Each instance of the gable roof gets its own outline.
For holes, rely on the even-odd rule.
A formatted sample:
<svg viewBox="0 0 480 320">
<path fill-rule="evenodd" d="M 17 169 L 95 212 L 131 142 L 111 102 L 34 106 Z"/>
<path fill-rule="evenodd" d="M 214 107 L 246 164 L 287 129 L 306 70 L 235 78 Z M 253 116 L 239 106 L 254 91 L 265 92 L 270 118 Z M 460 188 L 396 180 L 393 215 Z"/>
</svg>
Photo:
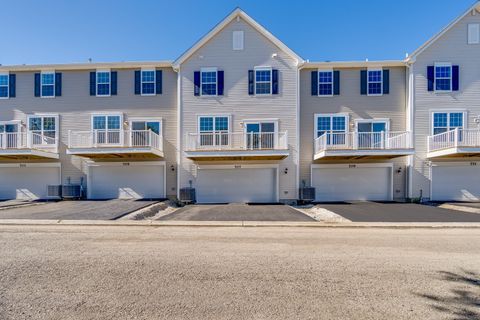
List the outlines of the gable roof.
<svg viewBox="0 0 480 320">
<path fill-rule="evenodd" d="M 178 58 L 173 62 L 173 67 L 176 69 L 184 62 L 190 57 L 200 48 L 221 31 L 232 21 L 238 17 L 242 18 L 242 19 L 268 39 L 283 51 L 296 60 L 297 60 L 297 65 L 303 63 L 304 60 L 292 50 L 288 47 L 271 33 L 252 18 L 242 10 L 239 8 L 237 8 L 231 13 L 204 36 Z"/>
<path fill-rule="evenodd" d="M 416 56 L 420 55 L 423 52 L 440 38 L 451 29 L 471 12 L 475 10 L 480 12 L 480 4 L 479 0 L 475 0 L 477 1 L 470 7 L 461 15 L 445 27 L 438 33 L 431 38 L 421 46 L 412 53 L 406 60 L 406 62 L 414 63 Z"/>
</svg>

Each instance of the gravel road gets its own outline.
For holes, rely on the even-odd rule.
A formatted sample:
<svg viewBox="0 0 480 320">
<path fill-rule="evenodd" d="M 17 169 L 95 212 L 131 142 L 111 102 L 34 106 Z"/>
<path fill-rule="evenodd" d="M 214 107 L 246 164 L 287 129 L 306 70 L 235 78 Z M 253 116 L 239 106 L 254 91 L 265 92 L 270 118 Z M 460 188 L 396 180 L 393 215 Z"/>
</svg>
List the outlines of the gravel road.
<svg viewBox="0 0 480 320">
<path fill-rule="evenodd" d="M 407 229 L 398 230 L 374 229 L 258 228 L 109 227 L 56 226 L 0 226 L 0 319 L 204 319 L 480 319 L 480 229 Z"/>
</svg>

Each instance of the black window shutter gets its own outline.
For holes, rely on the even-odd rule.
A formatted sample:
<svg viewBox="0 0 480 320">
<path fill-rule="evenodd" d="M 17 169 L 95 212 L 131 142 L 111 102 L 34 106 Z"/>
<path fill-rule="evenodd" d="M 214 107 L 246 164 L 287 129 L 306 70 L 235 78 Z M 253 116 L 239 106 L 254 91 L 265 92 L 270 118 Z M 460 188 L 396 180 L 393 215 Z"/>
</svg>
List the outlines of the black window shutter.
<svg viewBox="0 0 480 320">
<path fill-rule="evenodd" d="M 427 69 L 427 73 L 428 87 L 428 91 L 434 91 L 434 66 L 428 66 Z"/>
<path fill-rule="evenodd" d="M 388 70 L 383 70 L 383 94 L 389 94 L 389 70 L 387 69 Z"/>
<path fill-rule="evenodd" d="M 35 73 L 34 78 L 34 96 L 36 97 L 40 97 L 40 73 Z"/>
<path fill-rule="evenodd" d="M 156 94 L 162 94 L 162 86 L 163 80 L 162 78 L 163 74 L 162 70 L 156 70 Z"/>
<path fill-rule="evenodd" d="M 140 95 L 141 93 L 141 72 L 140 70 L 136 70 L 134 73 L 134 94 L 136 95 Z"/>
<path fill-rule="evenodd" d="M 96 72 L 90 72 L 90 94 L 91 96 L 95 96 L 96 94 Z"/>
<path fill-rule="evenodd" d="M 111 74 L 111 95 L 117 95 L 117 71 L 112 71 Z"/>
<path fill-rule="evenodd" d="M 62 96 L 62 73 L 55 73 L 55 96 L 58 97 Z"/>
<path fill-rule="evenodd" d="M 278 70 L 274 69 L 272 71 L 272 94 L 278 94 L 279 92 L 279 77 Z"/>
<path fill-rule="evenodd" d="M 318 71 L 314 70 L 316 71 L 311 71 L 311 95 L 313 96 L 317 96 L 318 94 Z"/>
<path fill-rule="evenodd" d="M 194 74 L 194 95 L 196 96 L 200 96 L 200 71 L 195 71 Z"/>
<path fill-rule="evenodd" d="M 361 75 L 361 85 L 360 87 L 361 95 L 367 95 L 367 70 L 362 70 L 360 71 Z"/>
<path fill-rule="evenodd" d="M 336 70 L 338 71 L 333 71 L 333 94 L 336 95 L 340 95 L 340 71 Z"/>
<path fill-rule="evenodd" d="M 454 65 L 453 67 L 452 65 L 452 91 L 459 91 L 459 67 L 458 65 Z"/>
<path fill-rule="evenodd" d="M 11 98 L 16 97 L 16 75 L 14 74 L 9 74 L 9 97 Z"/>
<path fill-rule="evenodd" d="M 248 70 L 248 94 L 250 95 L 254 95 L 254 70 Z"/>
<path fill-rule="evenodd" d="M 223 96 L 224 92 L 224 71 L 218 71 L 217 74 L 218 79 L 217 80 L 217 95 L 222 96 Z"/>
</svg>

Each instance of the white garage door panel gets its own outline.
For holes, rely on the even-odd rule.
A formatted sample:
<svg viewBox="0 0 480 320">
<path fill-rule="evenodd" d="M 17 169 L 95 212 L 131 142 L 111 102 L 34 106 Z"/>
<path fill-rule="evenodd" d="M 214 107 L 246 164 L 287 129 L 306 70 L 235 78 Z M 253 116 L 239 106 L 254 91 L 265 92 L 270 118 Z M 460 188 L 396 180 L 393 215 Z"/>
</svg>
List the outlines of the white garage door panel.
<svg viewBox="0 0 480 320">
<path fill-rule="evenodd" d="M 90 167 L 90 190 L 89 194 L 91 199 L 113 199 L 117 198 L 124 199 L 161 198 L 165 198 L 164 181 L 164 165 L 154 165 L 116 166 L 100 165 L 102 166 L 94 166 Z"/>
<path fill-rule="evenodd" d="M 199 169 L 197 173 L 197 201 L 200 203 L 228 203 L 263 202 L 265 203 L 277 201 L 276 196 L 276 169 L 272 168 L 240 168 L 236 169 Z"/>
<path fill-rule="evenodd" d="M 47 199 L 47 185 L 60 185 L 60 168 L 56 167 L 2 167 L 0 170 L 0 199 L 21 199 L 28 200 Z"/>
<path fill-rule="evenodd" d="M 326 167 L 324 168 L 314 168 L 312 174 L 312 183 L 316 190 L 316 201 L 334 201 L 357 200 L 386 201 L 391 200 L 391 167 L 358 167 L 354 168 L 342 167 L 330 168 Z"/>
<path fill-rule="evenodd" d="M 456 165 L 446 166 L 445 165 L 432 167 L 432 200 L 441 200 L 445 201 L 449 200 L 460 201 L 480 201 L 480 166 L 472 166 L 468 165 L 462 166 L 454 166 Z"/>
</svg>

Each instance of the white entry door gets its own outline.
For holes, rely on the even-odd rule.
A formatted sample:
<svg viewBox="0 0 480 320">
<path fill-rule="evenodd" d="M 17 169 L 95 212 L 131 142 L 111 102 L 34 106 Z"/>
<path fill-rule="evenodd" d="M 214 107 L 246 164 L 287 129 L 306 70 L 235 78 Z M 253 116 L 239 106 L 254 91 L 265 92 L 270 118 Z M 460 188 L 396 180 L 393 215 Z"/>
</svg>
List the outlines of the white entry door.
<svg viewBox="0 0 480 320">
<path fill-rule="evenodd" d="M 431 198 L 435 201 L 480 201 L 480 162 L 462 162 L 458 163 L 439 163 L 432 166 L 432 173 L 431 181 L 432 193 Z"/>
<path fill-rule="evenodd" d="M 312 185 L 316 191 L 316 201 L 323 202 L 346 201 L 388 201 L 392 200 L 392 165 L 385 166 L 381 164 L 371 164 L 367 165 L 355 164 L 345 165 L 324 165 L 312 166 Z"/>
<path fill-rule="evenodd" d="M 98 162 L 89 165 L 88 185 L 87 189 L 88 199 L 156 199 L 165 198 L 165 166 L 163 162 L 132 162 L 104 163 Z"/>
<path fill-rule="evenodd" d="M 209 168 L 206 166 L 197 170 L 196 190 L 197 194 L 197 202 L 202 203 L 272 203 L 278 201 L 277 194 L 277 168 L 255 168 L 250 167 L 226 168 L 222 167 L 216 168 Z"/>
<path fill-rule="evenodd" d="M 0 199 L 13 199 L 32 200 L 47 199 L 47 185 L 58 185 L 61 183 L 60 170 L 60 166 L 57 164 L 47 164 L 43 165 L 35 164 L 10 164 L 7 166 L 0 166 Z"/>
</svg>

